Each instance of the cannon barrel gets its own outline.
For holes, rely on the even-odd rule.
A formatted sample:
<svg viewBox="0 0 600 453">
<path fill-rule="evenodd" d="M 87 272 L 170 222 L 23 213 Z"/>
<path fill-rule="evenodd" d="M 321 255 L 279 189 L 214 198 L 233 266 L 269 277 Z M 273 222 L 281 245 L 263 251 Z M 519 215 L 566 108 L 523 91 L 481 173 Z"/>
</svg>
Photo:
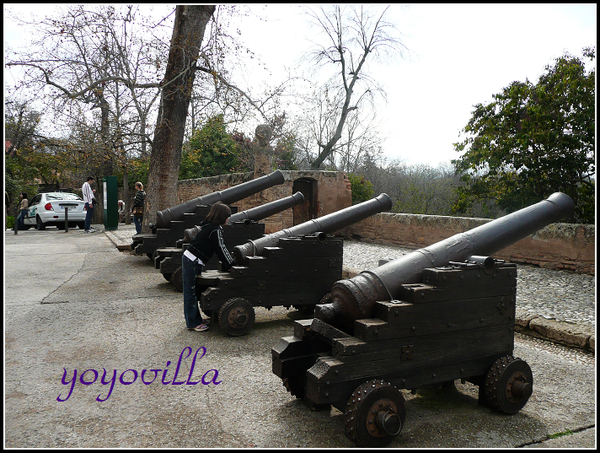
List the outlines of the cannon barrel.
<svg viewBox="0 0 600 453">
<path fill-rule="evenodd" d="M 235 214 L 230 217 L 228 223 L 230 223 L 247 220 L 251 220 L 258 221 L 300 204 L 304 203 L 305 199 L 303 194 L 300 192 L 296 192 L 291 196 L 270 202 Z"/>
<path fill-rule="evenodd" d="M 463 261 L 475 256 L 481 256 L 493 254 L 546 226 L 571 215 L 574 210 L 574 203 L 568 195 L 556 191 L 547 199 L 463 233 L 458 234 L 427 247 L 417 250 L 369 271 L 364 271 L 352 278 L 336 282 L 332 289 L 332 302 L 328 304 L 318 305 L 314 317 L 331 324 L 352 326 L 355 319 L 370 318 L 375 302 L 395 299 L 398 295 L 402 285 L 421 281 L 423 270 L 427 268 L 445 266 L 451 261 Z"/>
<path fill-rule="evenodd" d="M 277 200 L 234 214 L 229 218 L 228 223 L 243 221 L 258 221 L 285 210 L 300 204 L 304 203 L 304 196 L 301 192 L 297 192 L 291 196 Z M 200 229 L 198 226 L 184 230 L 184 242 L 190 242 L 196 235 Z"/>
<path fill-rule="evenodd" d="M 284 182 L 284 174 L 279 170 L 272 173 L 221 191 L 214 192 L 157 212 L 156 227 L 161 228 L 169 227 L 172 221 L 181 220 L 185 212 L 190 212 L 198 205 L 210 205 L 220 201 L 225 204 L 230 204 L 266 189 Z"/>
<path fill-rule="evenodd" d="M 365 219 L 377 213 L 391 209 L 392 205 L 392 200 L 387 194 L 383 193 L 376 197 L 367 201 L 341 210 L 316 219 L 312 219 L 301 224 L 271 234 L 235 247 L 233 252 L 237 262 L 240 263 L 248 256 L 261 255 L 265 247 L 276 246 L 280 238 L 288 237 L 303 236 L 319 232 L 326 233 L 332 233 Z"/>
</svg>

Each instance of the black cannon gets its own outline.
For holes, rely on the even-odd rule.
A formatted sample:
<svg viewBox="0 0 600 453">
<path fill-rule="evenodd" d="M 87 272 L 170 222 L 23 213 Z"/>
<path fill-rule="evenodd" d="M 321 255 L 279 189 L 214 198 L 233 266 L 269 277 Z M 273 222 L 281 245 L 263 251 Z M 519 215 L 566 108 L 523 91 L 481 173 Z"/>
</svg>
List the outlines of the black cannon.
<svg viewBox="0 0 600 453">
<path fill-rule="evenodd" d="M 392 205 L 392 201 L 388 195 L 384 193 L 372 199 L 364 202 L 341 210 L 317 219 L 312 219 L 299 225 L 294 226 L 288 229 L 284 229 L 259 239 L 251 241 L 245 244 L 235 247 L 233 252 L 236 258 L 236 262 L 240 263 L 252 256 L 261 255 L 266 248 L 274 246 L 278 243 L 281 238 L 290 237 L 297 237 L 312 234 L 319 232 L 324 233 L 333 233 L 369 217 L 377 213 L 391 209 Z"/>
<path fill-rule="evenodd" d="M 282 338 L 272 350 L 273 370 L 292 394 L 316 408 L 333 406 L 346 413 L 346 436 L 360 446 L 381 447 L 390 443 L 400 432 L 405 420 L 404 399 L 399 389 L 415 390 L 420 387 L 451 382 L 459 378 L 479 386 L 479 402 L 503 413 L 514 414 L 526 404 L 533 391 L 533 376 L 527 362 L 513 356 L 516 301 L 516 265 L 493 259 L 490 255 L 550 224 L 571 215 L 574 208 L 572 200 L 565 194 L 555 193 L 546 200 L 430 246 L 410 253 L 350 279 L 336 282 L 332 287 L 332 303 L 316 306 L 315 319 L 295 321 L 293 336 Z"/>
<path fill-rule="evenodd" d="M 301 192 L 297 192 L 291 196 L 270 202 L 232 215 L 229 219 L 227 224 L 223 226 L 224 230 L 225 245 L 230 250 L 235 246 L 263 236 L 265 232 L 265 225 L 259 221 L 297 205 L 304 203 L 304 197 Z M 198 226 L 184 230 L 183 239 L 178 241 L 175 247 L 158 248 L 155 253 L 155 268 L 160 270 L 164 277 L 173 284 L 178 291 L 183 291 L 183 286 L 181 268 L 181 262 L 182 256 L 190 241 L 198 233 Z M 218 269 L 219 263 L 215 254 L 206 264 L 205 270 Z"/>
<path fill-rule="evenodd" d="M 304 196 L 301 192 L 297 192 L 291 196 L 277 200 L 231 215 L 227 222 L 228 224 L 241 223 L 249 224 L 253 221 L 258 221 L 302 203 L 305 201 Z M 184 242 L 190 242 L 195 235 L 199 232 L 199 226 L 184 230 Z"/>
<path fill-rule="evenodd" d="M 380 212 L 391 209 L 392 201 L 385 193 L 371 200 L 266 236 L 235 247 L 236 265 L 228 272 L 212 271 L 204 272 L 196 280 L 197 291 L 202 291 L 199 298 L 201 309 L 228 334 L 234 336 L 243 335 L 251 329 L 255 318 L 254 307 L 293 306 L 306 315 L 312 315 L 315 305 L 326 301 L 332 285 L 342 277 L 343 253 L 343 242 L 341 238 L 328 235 Z"/>
<path fill-rule="evenodd" d="M 169 227 L 172 222 L 177 220 L 181 220 L 186 212 L 192 211 L 196 205 L 211 205 L 219 201 L 226 205 L 248 197 L 256 193 L 276 185 L 283 184 L 284 180 L 284 176 L 282 172 L 278 170 L 272 173 L 221 191 L 218 191 L 157 212 L 156 227 L 163 228 Z"/>
<path fill-rule="evenodd" d="M 139 255 L 146 254 L 149 258 L 154 259 L 155 250 L 165 247 L 175 247 L 178 240 L 183 238 L 183 233 L 186 229 L 191 228 L 203 221 L 213 204 L 219 201 L 229 205 L 261 191 L 284 182 L 284 174 L 278 170 L 270 174 L 229 188 L 222 191 L 214 192 L 164 210 L 157 212 L 156 224 L 152 226 L 152 232 L 133 235 L 132 249 Z M 232 206 L 232 212 L 236 214 L 237 208 Z"/>
</svg>

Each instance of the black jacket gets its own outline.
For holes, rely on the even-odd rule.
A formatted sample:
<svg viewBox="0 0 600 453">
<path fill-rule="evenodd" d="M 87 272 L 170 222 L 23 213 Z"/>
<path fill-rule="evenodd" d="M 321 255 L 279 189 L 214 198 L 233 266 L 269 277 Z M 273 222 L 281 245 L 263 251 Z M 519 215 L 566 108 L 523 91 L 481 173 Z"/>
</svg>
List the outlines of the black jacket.
<svg viewBox="0 0 600 453">
<path fill-rule="evenodd" d="M 234 259 L 226 248 L 223 237 L 223 231 L 221 226 L 211 223 L 202 223 L 200 226 L 201 228 L 195 238 L 190 242 L 189 251 L 206 264 L 210 259 L 216 253 L 224 271 L 229 270 L 234 263 Z"/>
<path fill-rule="evenodd" d="M 132 207 L 143 207 L 146 195 L 145 191 L 141 190 L 139 190 L 136 194 L 133 200 Z"/>
</svg>

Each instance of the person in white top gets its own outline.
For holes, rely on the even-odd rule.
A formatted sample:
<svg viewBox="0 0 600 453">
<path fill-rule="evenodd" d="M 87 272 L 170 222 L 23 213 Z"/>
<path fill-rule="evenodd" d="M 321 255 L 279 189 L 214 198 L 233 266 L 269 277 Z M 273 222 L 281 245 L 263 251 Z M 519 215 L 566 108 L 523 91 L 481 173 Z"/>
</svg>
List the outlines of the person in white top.
<svg viewBox="0 0 600 453">
<path fill-rule="evenodd" d="M 82 188 L 83 201 L 85 202 L 86 216 L 84 230 L 85 233 L 92 233 L 96 230 L 91 229 L 91 222 L 94 210 L 95 193 L 95 189 L 92 189 L 91 185 L 94 181 L 94 178 L 90 176 L 83 185 Z"/>
</svg>

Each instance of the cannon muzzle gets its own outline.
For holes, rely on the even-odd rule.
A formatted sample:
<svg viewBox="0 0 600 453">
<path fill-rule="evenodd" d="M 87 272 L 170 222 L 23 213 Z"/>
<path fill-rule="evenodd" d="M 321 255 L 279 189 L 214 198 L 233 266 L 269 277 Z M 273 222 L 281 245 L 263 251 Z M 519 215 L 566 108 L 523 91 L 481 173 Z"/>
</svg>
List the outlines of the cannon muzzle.
<svg viewBox="0 0 600 453">
<path fill-rule="evenodd" d="M 234 214 L 228 219 L 228 223 L 258 221 L 300 204 L 304 203 L 304 196 L 301 192 L 297 192 L 291 196 L 277 200 Z M 183 242 L 190 242 L 197 235 L 200 230 L 198 226 L 184 230 Z"/>
<path fill-rule="evenodd" d="M 288 229 L 284 229 L 258 239 L 250 241 L 245 244 L 236 246 L 233 251 L 237 262 L 240 263 L 248 256 L 261 255 L 265 247 L 276 246 L 280 238 L 288 237 L 303 236 L 319 232 L 326 233 L 332 233 L 365 219 L 379 212 L 390 210 L 392 206 L 392 200 L 387 194 L 383 193 L 376 197 L 367 201 L 341 210 L 316 219 L 312 219 L 306 222 L 292 227 Z"/>
<path fill-rule="evenodd" d="M 316 306 L 315 317 L 331 324 L 352 326 L 355 319 L 370 318 L 375 302 L 392 300 L 397 297 L 402 285 L 420 282 L 424 268 L 446 266 L 450 261 L 481 260 L 481 256 L 491 255 L 524 238 L 549 224 L 571 216 L 574 210 L 574 203 L 568 195 L 558 192 L 553 194 L 547 199 L 463 233 L 458 234 L 425 248 L 420 249 L 384 264 L 370 271 L 364 271 L 353 278 L 336 282 L 332 289 L 332 303 Z"/>
<path fill-rule="evenodd" d="M 238 185 L 229 188 L 224 190 L 211 193 L 161 211 L 157 211 L 156 227 L 161 228 L 169 227 L 172 221 L 181 220 L 185 212 L 191 212 L 198 205 L 211 205 L 219 201 L 225 204 L 230 204 L 245 198 L 266 189 L 284 182 L 284 174 L 279 170 L 272 173 Z"/>
</svg>

